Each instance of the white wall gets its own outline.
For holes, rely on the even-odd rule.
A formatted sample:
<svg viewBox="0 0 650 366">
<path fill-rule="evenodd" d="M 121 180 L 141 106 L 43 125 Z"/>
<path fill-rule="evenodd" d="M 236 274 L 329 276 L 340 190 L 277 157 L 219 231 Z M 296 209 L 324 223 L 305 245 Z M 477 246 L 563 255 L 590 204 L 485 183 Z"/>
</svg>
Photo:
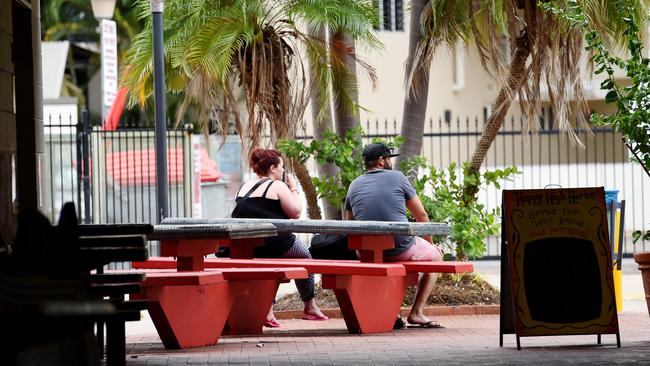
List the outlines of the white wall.
<svg viewBox="0 0 650 366">
<path fill-rule="evenodd" d="M 650 230 L 650 178 L 644 172 L 640 165 L 633 163 L 593 163 L 591 164 L 540 165 L 521 165 L 517 167 L 523 172 L 509 182 L 502 183 L 502 189 L 542 189 L 549 185 L 558 185 L 564 188 L 589 187 L 603 187 L 607 190 L 612 189 L 619 189 L 618 201 L 626 200 L 625 217 L 625 230 L 624 253 L 630 253 L 634 251 L 631 239 L 631 233 L 635 230 Z M 479 200 L 491 208 L 499 207 L 501 203 L 501 189 L 490 188 L 479 192 Z M 495 255 L 499 249 L 499 238 L 490 238 L 488 245 L 488 255 Z M 645 249 L 650 249 L 650 242 L 646 242 L 644 249 L 642 243 L 638 244 L 636 250 Z M 489 171 L 504 167 L 488 167 Z"/>
<path fill-rule="evenodd" d="M 58 124 L 67 125 L 76 125 L 79 121 L 78 103 L 76 97 L 63 97 L 58 99 L 44 100 L 43 108 L 44 124 L 47 125 L 60 125 Z M 45 133 L 54 133 L 55 129 L 50 131 L 46 127 Z M 64 132 L 69 134 L 69 131 Z"/>
</svg>

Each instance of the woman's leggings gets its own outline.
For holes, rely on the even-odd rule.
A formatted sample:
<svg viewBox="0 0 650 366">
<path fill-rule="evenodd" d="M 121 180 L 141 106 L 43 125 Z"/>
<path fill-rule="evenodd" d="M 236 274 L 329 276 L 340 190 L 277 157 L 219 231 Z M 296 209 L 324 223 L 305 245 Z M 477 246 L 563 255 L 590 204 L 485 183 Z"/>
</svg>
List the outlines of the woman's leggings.
<svg viewBox="0 0 650 366">
<path fill-rule="evenodd" d="M 294 280 L 297 289 L 299 294 L 302 301 L 305 302 L 314 298 L 315 297 L 314 286 L 315 284 L 314 275 L 310 273 L 308 279 L 298 279 Z M 311 258 L 311 256 L 307 246 L 303 243 L 296 236 L 296 240 L 291 248 L 281 255 L 282 258 Z"/>
</svg>

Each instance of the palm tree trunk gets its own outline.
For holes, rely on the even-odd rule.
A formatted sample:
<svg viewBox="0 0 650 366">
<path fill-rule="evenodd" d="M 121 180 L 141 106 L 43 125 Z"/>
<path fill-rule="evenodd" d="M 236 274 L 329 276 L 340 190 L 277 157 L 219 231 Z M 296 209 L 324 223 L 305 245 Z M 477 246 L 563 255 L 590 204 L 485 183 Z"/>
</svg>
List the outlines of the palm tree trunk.
<svg viewBox="0 0 650 366">
<path fill-rule="evenodd" d="M 336 131 L 339 136 L 343 137 L 348 129 L 353 128 L 360 124 L 358 116 L 358 110 L 352 110 L 342 102 L 341 98 L 335 98 L 334 108 Z M 353 79 L 354 84 L 357 84 L 356 70 L 355 49 L 354 41 L 350 35 L 342 32 L 337 32 L 332 35 L 331 43 L 335 45 L 334 49 L 340 49 L 344 47 L 346 51 L 344 55 L 346 65 Z M 355 106 L 358 105 L 358 93 L 356 89 L 348 91 Z"/>
<path fill-rule="evenodd" d="M 291 159 L 290 161 L 297 179 L 301 186 L 305 195 L 307 203 L 307 215 L 309 219 L 315 220 L 319 220 L 322 218 L 318 203 L 318 198 L 317 193 L 313 185 L 309 172 L 304 164 L 295 159 Z"/>
<path fill-rule="evenodd" d="M 314 136 L 315 140 L 323 140 L 325 130 L 334 130 L 331 112 L 330 105 L 322 105 L 320 98 L 320 90 L 317 84 L 310 84 L 311 90 L 311 108 Z M 323 214 L 325 219 L 340 220 L 342 216 L 340 207 L 335 206 L 325 199 L 322 199 Z M 322 180 L 332 177 L 339 171 L 338 167 L 334 164 L 326 163 L 328 164 L 316 164 L 319 177 Z M 326 41 L 327 37 L 327 28 L 322 26 L 315 32 L 308 34 L 314 38 Z M 317 120 L 321 111 L 323 112 L 321 120 Z M 312 69 L 310 74 L 314 75 L 315 73 Z M 313 208 L 308 208 L 308 211 L 313 210 Z"/>
<path fill-rule="evenodd" d="M 342 214 L 340 205 L 333 205 L 328 199 L 322 199 L 321 202 L 323 207 L 324 219 L 339 220 L 342 218 Z M 323 180 L 333 177 L 339 172 L 339 168 L 335 164 L 329 163 L 321 164 L 317 164 L 317 171 L 320 179 Z M 332 131 L 332 121 L 330 116 L 328 123 L 324 121 L 314 127 L 314 139 L 322 139 L 324 135 L 324 131 L 328 129 Z M 314 110 L 312 106 L 312 114 Z"/>
<path fill-rule="evenodd" d="M 403 107 L 403 113 L 401 129 L 401 134 L 405 140 L 403 144 L 400 148 L 400 156 L 397 157 L 396 163 L 396 167 L 400 167 L 401 163 L 410 157 L 421 153 L 428 98 L 429 84 L 429 76 L 430 64 L 425 65 L 419 64 L 418 80 L 406 91 Z M 406 70 L 410 70 L 413 62 L 412 56 L 415 55 L 416 47 L 422 38 L 422 34 L 420 28 L 420 17 L 423 9 L 429 0 L 411 0 L 411 7 L 409 33 L 409 50 L 406 67 Z"/>
<path fill-rule="evenodd" d="M 492 107 L 493 113 L 486 123 L 480 139 L 477 144 L 475 151 L 472 157 L 470 169 L 472 173 L 478 173 L 482 164 L 504 121 L 505 117 L 512 102 L 513 95 L 520 87 L 525 77 L 526 62 L 530 54 L 530 45 L 528 41 L 528 35 L 525 29 L 516 40 L 515 53 L 510 65 L 509 70 L 507 85 L 502 87 Z M 479 187 L 475 185 L 470 185 L 465 187 L 465 203 L 474 200 Z"/>
</svg>

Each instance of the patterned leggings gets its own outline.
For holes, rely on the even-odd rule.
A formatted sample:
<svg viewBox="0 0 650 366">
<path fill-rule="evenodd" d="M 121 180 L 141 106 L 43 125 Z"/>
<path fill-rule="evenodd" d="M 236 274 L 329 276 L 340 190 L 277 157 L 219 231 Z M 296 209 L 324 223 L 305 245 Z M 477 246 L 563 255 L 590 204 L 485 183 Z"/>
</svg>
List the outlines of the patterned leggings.
<svg viewBox="0 0 650 366">
<path fill-rule="evenodd" d="M 300 296 L 301 300 L 305 302 L 314 298 L 315 297 L 314 286 L 315 284 L 314 275 L 310 273 L 308 279 L 298 279 L 294 280 L 295 284 Z M 307 246 L 303 243 L 296 236 L 296 240 L 291 248 L 281 255 L 282 258 L 311 258 L 311 256 Z"/>
</svg>

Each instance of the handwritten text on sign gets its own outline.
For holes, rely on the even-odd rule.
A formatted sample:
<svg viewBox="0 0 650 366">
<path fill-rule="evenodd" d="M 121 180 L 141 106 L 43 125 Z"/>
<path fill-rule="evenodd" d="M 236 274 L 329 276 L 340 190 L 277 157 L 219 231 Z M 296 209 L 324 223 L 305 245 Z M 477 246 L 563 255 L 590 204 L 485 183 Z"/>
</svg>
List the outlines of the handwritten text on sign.
<svg viewBox="0 0 650 366">
<path fill-rule="evenodd" d="M 526 190 L 504 191 L 504 225 L 509 254 L 516 330 L 519 335 L 579 334 L 612 333 L 617 329 L 617 324 L 611 268 L 603 188 L 592 188 Z"/>
</svg>

